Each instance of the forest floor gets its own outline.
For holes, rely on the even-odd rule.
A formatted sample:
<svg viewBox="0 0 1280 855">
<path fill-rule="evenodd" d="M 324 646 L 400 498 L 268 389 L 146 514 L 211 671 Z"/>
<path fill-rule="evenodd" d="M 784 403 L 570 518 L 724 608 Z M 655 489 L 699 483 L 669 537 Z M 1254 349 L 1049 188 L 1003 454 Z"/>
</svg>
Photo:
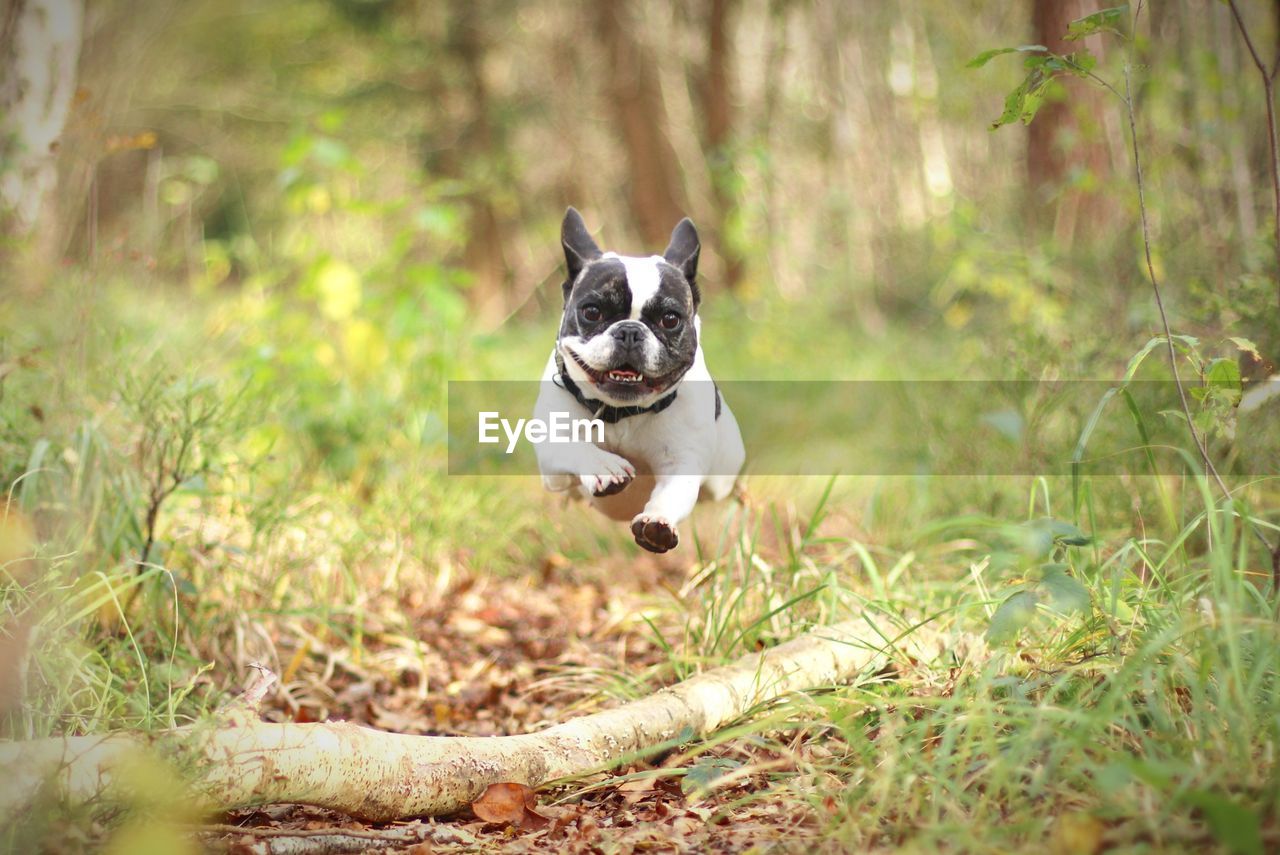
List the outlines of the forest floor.
<svg viewBox="0 0 1280 855">
<path fill-rule="evenodd" d="M 296 672 L 263 713 L 269 721 L 345 720 L 402 733 L 471 736 L 528 733 L 617 701 L 601 694 L 599 675 L 643 674 L 661 667 L 669 657 L 640 618 L 652 604 L 655 590 L 679 588 L 686 580 L 677 566 L 641 557 L 642 573 L 616 573 L 611 584 L 559 582 L 551 565 L 538 575 L 514 579 L 462 577 L 429 603 L 412 596 L 401 604 L 424 652 L 423 658 L 403 656 L 404 647 L 379 642 L 377 630 L 369 627 L 363 663 L 355 664 L 341 650 L 305 651 L 322 668 L 303 679 Z M 742 739 L 698 753 L 675 751 L 532 796 L 535 806 L 490 823 L 470 811 L 437 820 L 370 826 L 329 811 L 296 806 L 236 811 L 202 837 L 207 844 L 233 852 L 272 851 L 269 844 L 287 838 L 293 851 L 339 851 L 332 846 L 418 852 L 534 852 L 697 851 L 738 852 L 777 846 L 802 852 L 820 850 L 820 806 L 767 798 L 771 777 L 796 765 L 765 744 Z M 300 653 L 296 644 L 281 644 L 280 660 L 293 661 Z M 800 741 L 787 748 L 798 755 L 821 747 Z M 320 848 L 298 850 L 319 835 Z M 417 848 L 401 841 L 418 839 Z"/>
<path fill-rule="evenodd" d="M 681 654 L 666 640 L 683 634 L 682 644 L 697 648 L 698 629 L 690 633 L 680 603 L 720 598 L 715 565 L 679 551 L 668 556 L 619 556 L 585 569 L 558 552 L 547 554 L 538 570 L 517 578 L 453 570 L 436 577 L 434 586 L 409 585 L 396 597 L 384 596 L 364 614 L 358 635 L 313 630 L 283 616 L 255 617 L 229 631 L 211 633 L 190 645 L 217 663 L 206 676 L 211 685 L 227 685 L 230 672 L 251 679 L 259 665 L 277 672 L 279 682 L 258 708 L 263 720 L 279 722 L 348 721 L 397 733 L 468 737 L 527 733 L 644 695 L 721 657 Z M 439 852 L 715 852 L 840 850 L 823 830 L 836 817 L 841 778 L 824 770 L 841 739 L 804 709 L 803 699 L 791 699 L 783 717 L 809 719 L 802 727 L 752 724 L 763 711 L 756 710 L 722 739 L 694 742 L 588 777 L 521 793 L 518 806 L 465 810 L 455 816 L 381 824 L 364 823 L 334 811 L 298 805 L 279 805 L 234 811 L 181 826 L 207 851 L 317 853 L 378 851 Z M 66 853 L 104 844 L 119 851 L 112 824 L 90 823 L 53 824 L 41 847 Z M 903 677 L 899 671 L 865 675 L 864 684 Z M 586 508 L 569 506 L 564 514 L 587 514 Z M 814 687 L 819 696 L 834 687 Z"/>
</svg>

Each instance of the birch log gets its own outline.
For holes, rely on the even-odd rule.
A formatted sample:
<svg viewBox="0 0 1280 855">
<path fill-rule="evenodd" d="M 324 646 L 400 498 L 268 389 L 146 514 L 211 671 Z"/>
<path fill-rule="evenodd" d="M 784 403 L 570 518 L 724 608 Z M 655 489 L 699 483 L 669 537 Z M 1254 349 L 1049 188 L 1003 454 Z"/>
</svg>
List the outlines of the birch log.
<svg viewBox="0 0 1280 855">
<path fill-rule="evenodd" d="M 842 683 L 884 667 L 895 634 L 866 613 L 859 618 L 822 628 L 613 709 L 577 718 L 536 733 L 496 737 L 436 737 L 396 734 L 347 723 L 281 724 L 244 719 L 235 727 L 192 726 L 154 735 L 127 733 L 0 743 L 0 818 L 10 817 L 46 786 L 67 803 L 80 804 L 112 795 L 112 774 L 139 751 L 162 749 L 190 779 L 193 797 L 203 809 L 213 811 L 276 803 L 299 803 L 335 809 L 369 821 L 453 813 L 475 801 L 491 783 L 516 782 L 535 787 L 548 781 L 596 771 L 671 740 L 709 735 L 754 709 L 788 694 Z"/>
</svg>

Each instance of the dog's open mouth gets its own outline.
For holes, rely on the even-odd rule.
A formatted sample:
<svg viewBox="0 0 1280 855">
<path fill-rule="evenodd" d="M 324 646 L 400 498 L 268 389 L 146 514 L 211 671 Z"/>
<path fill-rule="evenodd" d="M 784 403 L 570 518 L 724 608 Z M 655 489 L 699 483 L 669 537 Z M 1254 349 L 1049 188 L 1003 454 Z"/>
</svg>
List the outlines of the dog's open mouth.
<svg viewBox="0 0 1280 855">
<path fill-rule="evenodd" d="M 635 384 L 640 384 L 644 379 L 644 375 L 625 366 L 624 367 L 606 372 L 605 376 L 611 381 L 630 385 Z"/>
<path fill-rule="evenodd" d="M 628 364 L 602 371 L 593 368 L 569 348 L 565 348 L 574 361 L 588 376 L 592 382 L 614 394 L 639 396 L 659 392 L 665 389 L 681 372 L 655 377 L 650 377 Z"/>
</svg>

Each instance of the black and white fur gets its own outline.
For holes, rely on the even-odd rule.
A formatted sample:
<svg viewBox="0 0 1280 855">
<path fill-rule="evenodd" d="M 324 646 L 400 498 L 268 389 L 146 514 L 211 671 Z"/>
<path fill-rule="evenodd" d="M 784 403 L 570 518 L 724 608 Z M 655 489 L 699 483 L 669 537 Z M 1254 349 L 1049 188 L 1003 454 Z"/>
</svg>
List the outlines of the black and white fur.
<svg viewBox="0 0 1280 855">
<path fill-rule="evenodd" d="M 600 252 L 578 212 L 570 207 L 564 217 L 561 236 L 568 272 L 564 287 L 564 313 L 556 346 L 546 368 L 534 416 L 546 420 L 552 412 L 569 412 L 572 418 L 605 418 L 604 442 L 545 443 L 535 446 L 544 485 L 551 491 L 577 490 L 609 518 L 630 521 L 636 543 L 652 552 L 665 552 L 678 545 L 677 525 L 690 514 L 701 493 L 720 500 L 731 492 L 746 455 L 736 419 L 711 380 L 700 345 L 699 291 L 695 281 L 700 245 L 694 224 L 686 218 L 676 226 L 663 256 L 634 257 Z"/>
</svg>

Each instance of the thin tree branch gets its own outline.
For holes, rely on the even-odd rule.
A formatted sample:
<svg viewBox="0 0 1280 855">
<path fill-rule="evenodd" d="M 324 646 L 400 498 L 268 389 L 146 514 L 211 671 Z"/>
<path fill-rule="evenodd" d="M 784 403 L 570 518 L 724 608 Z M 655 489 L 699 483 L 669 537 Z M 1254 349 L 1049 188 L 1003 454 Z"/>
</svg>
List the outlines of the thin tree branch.
<svg viewBox="0 0 1280 855">
<path fill-rule="evenodd" d="M 1275 96 L 1273 84 L 1280 65 L 1280 49 L 1278 49 L 1271 68 L 1267 68 L 1254 44 L 1235 0 L 1229 0 L 1229 5 L 1238 29 L 1261 78 L 1265 96 L 1270 156 L 1269 162 L 1273 197 L 1273 221 L 1276 258 L 1277 292 L 1277 302 L 1280 306 L 1280 144 L 1277 137 L 1277 124 L 1275 110 Z M 1280 551 L 1272 556 L 1277 570 L 1277 581 L 1280 585 Z"/>
<path fill-rule="evenodd" d="M 1212 462 L 1206 446 L 1194 426 L 1185 388 L 1178 372 L 1176 350 L 1161 291 L 1154 269 L 1151 253 L 1151 243 L 1145 197 L 1145 186 L 1140 156 L 1130 80 L 1130 68 L 1127 62 L 1124 69 L 1125 91 L 1124 100 L 1130 129 L 1145 259 L 1149 279 L 1162 325 L 1171 369 L 1189 431 L 1207 471 L 1211 473 L 1229 499 L 1231 494 Z"/>
<path fill-rule="evenodd" d="M 1235 0 L 1229 0 L 1229 5 L 1247 48 L 1252 58 L 1260 73 L 1265 77 L 1271 76 L 1257 51 L 1244 23 Z"/>
</svg>

